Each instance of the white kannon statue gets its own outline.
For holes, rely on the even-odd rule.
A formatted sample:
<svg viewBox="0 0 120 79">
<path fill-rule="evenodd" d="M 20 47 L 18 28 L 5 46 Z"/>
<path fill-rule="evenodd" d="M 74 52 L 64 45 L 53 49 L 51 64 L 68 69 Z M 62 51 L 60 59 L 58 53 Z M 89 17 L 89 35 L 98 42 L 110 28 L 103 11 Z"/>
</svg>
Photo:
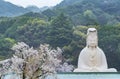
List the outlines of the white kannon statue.
<svg viewBox="0 0 120 79">
<path fill-rule="evenodd" d="M 86 46 L 81 52 L 79 56 L 78 64 L 78 68 L 73 71 L 75 72 L 116 72 L 118 71 L 114 68 L 112 68 L 108 69 L 108 67 L 106 57 L 103 51 L 98 47 L 98 43 L 97 30 L 94 28 L 89 28 L 87 32 L 87 38 L 86 42 L 87 40 L 87 44 Z"/>
</svg>

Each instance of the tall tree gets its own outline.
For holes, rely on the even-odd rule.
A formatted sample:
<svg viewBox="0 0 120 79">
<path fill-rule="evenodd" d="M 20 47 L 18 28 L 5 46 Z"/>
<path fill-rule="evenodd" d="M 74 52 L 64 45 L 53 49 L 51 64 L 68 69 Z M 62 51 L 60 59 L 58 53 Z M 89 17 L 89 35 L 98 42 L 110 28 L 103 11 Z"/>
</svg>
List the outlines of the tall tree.
<svg viewBox="0 0 120 79">
<path fill-rule="evenodd" d="M 49 29 L 47 40 L 47 42 L 53 46 L 54 47 L 59 46 L 60 47 L 64 47 L 62 46 L 67 45 L 71 42 L 72 36 L 72 24 L 69 18 L 62 13 L 60 15 L 53 19 L 51 23 L 51 27 Z"/>
<path fill-rule="evenodd" d="M 97 25 L 98 23 L 97 22 L 97 18 L 95 14 L 90 10 L 86 10 L 83 14 L 84 18 L 86 22 L 86 25 Z"/>
</svg>

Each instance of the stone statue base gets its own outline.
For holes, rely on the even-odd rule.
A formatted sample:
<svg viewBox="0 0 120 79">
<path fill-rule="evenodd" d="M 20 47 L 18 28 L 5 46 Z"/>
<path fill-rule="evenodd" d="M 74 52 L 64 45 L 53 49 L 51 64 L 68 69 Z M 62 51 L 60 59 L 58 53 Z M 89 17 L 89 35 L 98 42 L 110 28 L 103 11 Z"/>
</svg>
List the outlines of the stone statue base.
<svg viewBox="0 0 120 79">
<path fill-rule="evenodd" d="M 114 68 L 106 69 L 102 69 L 94 70 L 96 69 L 92 70 L 92 68 L 90 69 L 82 69 L 78 68 L 73 71 L 74 72 L 116 72 L 118 71 Z"/>
</svg>

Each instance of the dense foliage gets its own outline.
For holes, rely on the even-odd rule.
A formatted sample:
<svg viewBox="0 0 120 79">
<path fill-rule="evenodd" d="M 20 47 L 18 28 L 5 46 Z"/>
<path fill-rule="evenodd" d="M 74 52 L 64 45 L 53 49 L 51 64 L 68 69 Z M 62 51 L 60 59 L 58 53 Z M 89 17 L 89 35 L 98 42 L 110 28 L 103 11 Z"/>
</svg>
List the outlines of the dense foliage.
<svg viewBox="0 0 120 79">
<path fill-rule="evenodd" d="M 52 13 L 56 12 L 56 14 L 60 14 L 62 12 L 69 16 L 73 20 L 73 24 L 76 25 L 85 25 L 94 24 L 99 25 L 97 24 L 104 25 L 108 24 L 109 25 L 118 23 L 120 20 L 120 8 L 118 7 L 120 7 L 119 3 L 120 5 L 120 0 L 94 0 L 96 1 L 92 0 L 63 0 L 61 3 L 56 6 L 53 10 L 53 12 L 50 11 L 50 13 Z M 47 14 L 44 15 L 50 14 L 49 13 L 48 11 Z M 87 13 L 87 17 L 86 15 Z"/>
<path fill-rule="evenodd" d="M 47 39 L 48 43 L 54 47 L 59 46 L 60 47 L 64 47 L 62 46 L 67 45 L 71 42 L 72 38 L 72 27 L 73 27 L 71 22 L 68 17 L 63 14 L 61 14 L 55 18 L 51 21 L 51 25 L 48 31 L 48 34 Z"/>
</svg>

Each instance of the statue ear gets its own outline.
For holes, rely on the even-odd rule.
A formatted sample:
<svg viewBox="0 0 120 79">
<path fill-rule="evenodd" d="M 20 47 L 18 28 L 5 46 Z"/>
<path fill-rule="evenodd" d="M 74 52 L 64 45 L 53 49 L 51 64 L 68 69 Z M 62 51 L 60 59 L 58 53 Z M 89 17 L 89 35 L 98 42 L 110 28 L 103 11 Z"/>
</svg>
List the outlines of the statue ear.
<svg viewBox="0 0 120 79">
<path fill-rule="evenodd" d="M 89 44 L 87 47 L 89 48 Z"/>
<path fill-rule="evenodd" d="M 97 48 L 97 46 L 94 47 Z"/>
</svg>

